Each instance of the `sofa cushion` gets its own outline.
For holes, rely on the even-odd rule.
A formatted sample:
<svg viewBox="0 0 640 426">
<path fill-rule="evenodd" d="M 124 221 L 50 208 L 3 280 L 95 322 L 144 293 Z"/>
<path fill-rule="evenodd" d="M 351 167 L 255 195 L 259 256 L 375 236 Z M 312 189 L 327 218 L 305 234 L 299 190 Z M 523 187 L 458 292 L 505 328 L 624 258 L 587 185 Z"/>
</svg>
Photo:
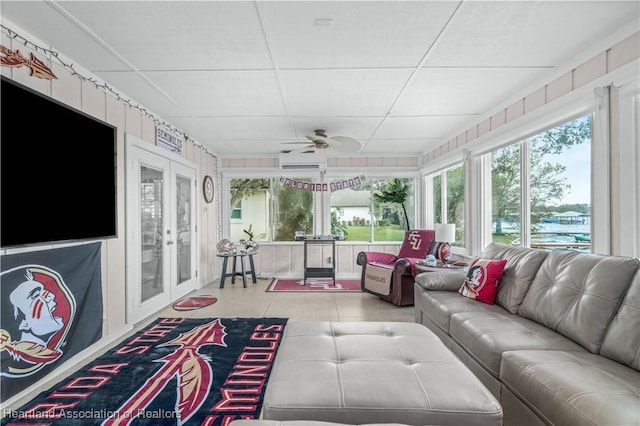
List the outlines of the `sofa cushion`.
<svg viewBox="0 0 640 426">
<path fill-rule="evenodd" d="M 471 299 L 465 297 L 461 297 L 459 293 L 448 291 L 419 291 L 414 299 L 415 309 L 419 310 L 445 334 L 449 334 L 450 320 L 452 315 L 459 312 L 483 312 L 486 307 L 493 307 L 489 305 L 478 303 Z M 503 310 L 502 308 L 492 305 L 497 310 Z"/>
<path fill-rule="evenodd" d="M 496 305 L 476 304 L 486 308 L 495 308 L 480 311 L 454 312 L 450 319 L 449 333 L 453 340 L 457 343 L 493 376 L 498 377 L 502 355 L 506 351 L 521 349 L 567 350 L 584 351 L 582 347 L 569 339 L 539 324 L 516 315 L 511 314 Z"/>
<path fill-rule="evenodd" d="M 507 261 L 506 259 L 488 259 L 476 258 L 470 264 L 466 278 L 464 279 L 458 292 L 463 296 L 488 304 L 494 304 L 498 286 L 502 276 L 504 267 Z"/>
<path fill-rule="evenodd" d="M 620 303 L 624 293 L 638 268 L 639 259 L 583 253 L 570 250 L 556 250 L 549 253 L 542 263 L 520 307 L 519 315 L 531 319 L 552 329 L 575 341 L 594 353 L 598 352 L 604 338 L 605 331 Z"/>
<path fill-rule="evenodd" d="M 585 352 L 527 350 L 507 352 L 503 355 L 500 377 L 504 385 L 524 402 L 548 424 L 561 425 L 637 425 L 640 420 L 640 405 L 638 399 L 640 392 L 640 373 L 604 357 Z"/>
<path fill-rule="evenodd" d="M 547 255 L 548 251 L 531 249 L 517 246 L 497 243 L 492 243 L 487 246 L 483 252 L 482 257 L 492 259 L 507 259 L 498 291 L 496 299 L 496 303 L 506 309 L 513 314 L 517 313 L 524 297 L 542 262 Z"/>
<path fill-rule="evenodd" d="M 611 324 L 606 333 L 601 350 L 601 355 L 605 356 L 614 360 L 625 364 L 636 370 L 640 370 L 640 270 L 639 270 L 626 293 L 621 305 L 613 319 Z"/>
</svg>

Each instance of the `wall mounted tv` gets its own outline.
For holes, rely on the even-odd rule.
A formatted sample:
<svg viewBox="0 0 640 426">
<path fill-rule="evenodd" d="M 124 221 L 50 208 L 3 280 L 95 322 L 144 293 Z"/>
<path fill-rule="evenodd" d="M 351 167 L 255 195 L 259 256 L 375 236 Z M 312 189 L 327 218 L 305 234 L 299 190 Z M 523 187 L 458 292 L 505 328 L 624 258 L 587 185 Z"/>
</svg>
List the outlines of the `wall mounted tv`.
<svg viewBox="0 0 640 426">
<path fill-rule="evenodd" d="M 0 91 L 0 192 L 0 247 L 9 247 L 115 237 L 117 233 L 116 160 L 116 128 L 110 125 L 2 76 Z"/>
</svg>

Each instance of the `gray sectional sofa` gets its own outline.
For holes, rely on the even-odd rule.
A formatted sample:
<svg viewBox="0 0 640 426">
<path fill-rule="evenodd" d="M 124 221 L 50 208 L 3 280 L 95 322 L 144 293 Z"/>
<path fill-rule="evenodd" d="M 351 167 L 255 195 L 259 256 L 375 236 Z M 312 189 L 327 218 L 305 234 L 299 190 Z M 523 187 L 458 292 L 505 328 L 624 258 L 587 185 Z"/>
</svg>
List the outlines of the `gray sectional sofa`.
<svg viewBox="0 0 640 426">
<path fill-rule="evenodd" d="M 463 296 L 457 292 L 464 278 L 464 272 L 424 273 L 415 276 L 415 321 L 429 327 L 471 369 L 502 404 L 505 425 L 640 425 L 640 261 L 635 258 L 596 255 L 567 250 L 544 251 L 493 243 L 482 254 L 483 258 L 508 259 L 498 290 L 495 304 L 488 305 Z"/>
</svg>

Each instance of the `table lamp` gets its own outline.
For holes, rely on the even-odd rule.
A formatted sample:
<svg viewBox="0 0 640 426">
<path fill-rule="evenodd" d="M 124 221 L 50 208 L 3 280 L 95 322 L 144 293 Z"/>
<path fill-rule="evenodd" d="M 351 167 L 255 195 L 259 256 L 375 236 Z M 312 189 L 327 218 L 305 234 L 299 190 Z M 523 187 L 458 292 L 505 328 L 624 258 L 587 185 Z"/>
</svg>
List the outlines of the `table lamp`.
<svg viewBox="0 0 640 426">
<path fill-rule="evenodd" d="M 438 250 L 438 256 L 445 264 L 450 260 L 451 252 L 450 243 L 455 241 L 455 224 L 450 224 L 435 224 L 435 240 L 441 243 Z"/>
</svg>

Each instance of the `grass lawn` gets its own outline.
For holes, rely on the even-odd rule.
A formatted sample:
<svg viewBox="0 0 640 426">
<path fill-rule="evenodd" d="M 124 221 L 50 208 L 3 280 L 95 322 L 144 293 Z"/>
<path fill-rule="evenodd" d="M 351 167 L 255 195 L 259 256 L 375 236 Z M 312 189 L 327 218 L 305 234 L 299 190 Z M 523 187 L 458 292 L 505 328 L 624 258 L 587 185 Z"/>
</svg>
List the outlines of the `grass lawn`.
<svg viewBox="0 0 640 426">
<path fill-rule="evenodd" d="M 493 241 L 499 243 L 507 244 L 511 244 L 515 239 L 519 238 L 519 235 L 515 234 L 504 234 L 500 235 L 496 234 L 493 234 Z"/>
<path fill-rule="evenodd" d="M 380 227 L 374 228 L 374 241 L 402 241 L 406 231 L 398 226 L 388 226 L 386 227 Z M 346 226 L 345 240 L 352 241 L 370 241 L 371 237 L 370 231 L 370 227 L 366 226 Z"/>
</svg>

